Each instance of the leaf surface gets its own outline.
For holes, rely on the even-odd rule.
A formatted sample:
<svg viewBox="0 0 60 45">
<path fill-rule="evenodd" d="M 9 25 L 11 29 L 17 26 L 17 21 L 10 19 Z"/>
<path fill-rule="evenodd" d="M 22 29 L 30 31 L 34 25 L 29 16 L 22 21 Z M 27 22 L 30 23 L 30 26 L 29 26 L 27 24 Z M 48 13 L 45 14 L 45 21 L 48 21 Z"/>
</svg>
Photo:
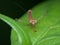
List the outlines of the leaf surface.
<svg viewBox="0 0 60 45">
<path fill-rule="evenodd" d="M 37 25 L 36 23 L 36 28 L 37 32 L 32 31 L 34 30 L 33 27 L 29 22 L 27 13 L 21 18 L 17 21 L 19 25 L 23 28 L 23 30 L 27 31 L 27 32 L 31 39 L 32 45 L 54 45 L 58 44 L 59 45 L 60 41 L 59 38 L 60 40 L 60 4 L 59 6 L 60 2 L 58 1 L 49 1 L 41 4 L 39 4 L 33 8 L 32 9 L 32 15 L 34 19 L 38 20 Z M 14 33 L 14 31 L 11 32 Z"/>
<path fill-rule="evenodd" d="M 29 36 L 25 33 L 27 32 L 23 30 L 17 22 L 9 17 L 6 16 L 2 14 L 0 14 L 0 19 L 4 21 L 12 27 L 16 33 L 16 34 L 18 38 L 18 40 L 17 45 L 31 45 L 31 42 Z M 15 37 L 14 36 L 14 38 L 15 38 Z M 13 40 L 13 39 L 12 38 L 12 40 Z M 16 39 L 16 41 L 17 41 L 17 40 Z M 11 42 L 12 42 L 12 41 L 11 40 Z"/>
</svg>

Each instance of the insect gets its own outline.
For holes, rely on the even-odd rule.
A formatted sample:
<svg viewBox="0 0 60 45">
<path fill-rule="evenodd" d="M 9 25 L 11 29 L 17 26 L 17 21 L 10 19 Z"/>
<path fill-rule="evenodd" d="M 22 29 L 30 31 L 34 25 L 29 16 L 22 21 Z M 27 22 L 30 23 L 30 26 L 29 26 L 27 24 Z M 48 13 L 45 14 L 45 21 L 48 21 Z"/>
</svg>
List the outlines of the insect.
<svg viewBox="0 0 60 45">
<path fill-rule="evenodd" d="M 33 19 L 32 14 L 32 10 L 28 10 L 27 14 L 28 12 L 28 19 L 30 23 L 33 27 L 34 28 L 34 32 L 38 31 L 36 29 L 36 23 L 45 16 L 46 16 L 47 11 L 45 9 L 45 12 L 40 16 L 39 17 L 37 20 Z"/>
<path fill-rule="evenodd" d="M 35 32 L 36 32 L 36 23 L 42 19 L 42 18 L 48 14 L 46 14 L 48 11 L 48 6 L 47 8 L 46 6 L 47 10 L 45 9 L 44 13 L 42 15 L 38 16 L 37 20 L 33 19 L 32 14 L 32 10 L 28 10 L 27 13 L 28 13 L 28 17 L 29 21 L 33 27 Z M 22 8 L 24 7 L 15 2 L 15 4 L 19 7 L 24 11 L 26 12 L 26 9 L 24 8 Z M 44 6 L 44 8 L 45 8 L 45 7 Z"/>
<path fill-rule="evenodd" d="M 30 10 L 28 10 L 27 14 L 28 12 L 28 19 L 30 23 L 30 25 L 31 23 L 34 29 L 34 32 L 36 32 L 36 26 L 37 20 L 33 19 L 32 15 L 32 11 Z"/>
</svg>

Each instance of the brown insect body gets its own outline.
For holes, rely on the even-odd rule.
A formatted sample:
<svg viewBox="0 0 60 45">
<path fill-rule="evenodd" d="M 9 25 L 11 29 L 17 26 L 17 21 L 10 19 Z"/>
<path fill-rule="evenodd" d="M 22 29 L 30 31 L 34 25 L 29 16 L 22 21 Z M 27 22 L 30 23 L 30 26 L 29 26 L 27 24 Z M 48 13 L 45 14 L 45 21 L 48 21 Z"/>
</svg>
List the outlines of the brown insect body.
<svg viewBox="0 0 60 45">
<path fill-rule="evenodd" d="M 28 10 L 28 17 L 29 21 L 32 25 L 34 28 L 35 33 L 36 31 L 36 26 L 37 20 L 34 20 L 32 16 L 32 11 L 30 10 Z"/>
</svg>

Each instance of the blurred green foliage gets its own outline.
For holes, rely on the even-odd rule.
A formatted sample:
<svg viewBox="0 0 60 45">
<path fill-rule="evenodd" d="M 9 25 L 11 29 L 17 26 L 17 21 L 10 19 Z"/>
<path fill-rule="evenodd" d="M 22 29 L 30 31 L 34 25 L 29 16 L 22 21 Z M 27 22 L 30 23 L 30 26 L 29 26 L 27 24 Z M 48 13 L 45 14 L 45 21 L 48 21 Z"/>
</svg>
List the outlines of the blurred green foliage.
<svg viewBox="0 0 60 45">
<path fill-rule="evenodd" d="M 59 41 L 60 37 L 60 4 L 59 6 L 60 2 L 58 1 L 46 1 L 48 2 L 44 2 L 42 3 L 37 5 L 31 9 L 32 11 L 32 15 L 34 19 L 38 20 L 37 25 L 36 23 L 36 28 L 37 32 L 34 32 L 33 30 L 33 26 L 29 23 L 27 15 L 27 13 L 23 14 L 25 15 L 23 16 L 19 19 L 18 20 L 14 20 L 8 17 L 1 14 L 0 15 L 0 19 L 1 19 L 11 26 L 13 28 L 11 32 L 11 45 L 60 45 L 60 39 Z"/>
<path fill-rule="evenodd" d="M 32 25 L 30 25 L 29 21 L 28 21 L 28 16 L 27 16 L 27 13 L 25 13 L 25 15 L 19 19 L 17 20 L 18 23 L 23 30 L 26 31 L 26 33 L 28 33 L 29 36 L 31 41 L 31 43 L 32 45 L 57 45 L 57 44 L 60 45 L 60 40 L 59 39 L 60 39 L 60 5 L 59 4 L 60 4 L 60 2 L 59 1 L 48 1 L 41 4 L 38 4 L 37 6 L 34 7 L 34 8 L 32 8 L 32 15 L 34 19 L 38 20 L 37 24 L 36 24 L 36 30 L 37 30 L 37 32 L 35 32 L 33 31 L 33 26 Z M 11 45 L 17 45 L 17 44 L 20 45 L 18 42 L 19 39 L 18 39 L 17 33 L 13 29 L 11 34 L 11 41 L 13 41 L 11 42 Z M 22 44 L 23 44 L 23 41 Z M 42 18 L 41 17 L 42 17 Z M 41 18 L 41 19 L 40 19 Z"/>
</svg>

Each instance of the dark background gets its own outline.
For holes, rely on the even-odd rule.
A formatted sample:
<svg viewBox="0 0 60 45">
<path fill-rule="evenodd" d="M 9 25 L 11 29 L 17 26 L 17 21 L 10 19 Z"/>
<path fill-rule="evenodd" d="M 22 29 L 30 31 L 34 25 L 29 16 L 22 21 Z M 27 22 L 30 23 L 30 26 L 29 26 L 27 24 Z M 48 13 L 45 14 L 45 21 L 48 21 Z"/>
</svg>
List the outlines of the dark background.
<svg viewBox="0 0 60 45">
<path fill-rule="evenodd" d="M 22 17 L 20 16 L 24 16 L 23 15 L 26 11 L 39 3 L 41 3 L 45 1 L 46 0 L 0 0 L 0 13 L 4 14 L 14 19 L 17 18 Z M 1 20 L 0 21 L 0 45 L 11 45 L 10 38 L 11 31 L 11 27 Z"/>
</svg>

